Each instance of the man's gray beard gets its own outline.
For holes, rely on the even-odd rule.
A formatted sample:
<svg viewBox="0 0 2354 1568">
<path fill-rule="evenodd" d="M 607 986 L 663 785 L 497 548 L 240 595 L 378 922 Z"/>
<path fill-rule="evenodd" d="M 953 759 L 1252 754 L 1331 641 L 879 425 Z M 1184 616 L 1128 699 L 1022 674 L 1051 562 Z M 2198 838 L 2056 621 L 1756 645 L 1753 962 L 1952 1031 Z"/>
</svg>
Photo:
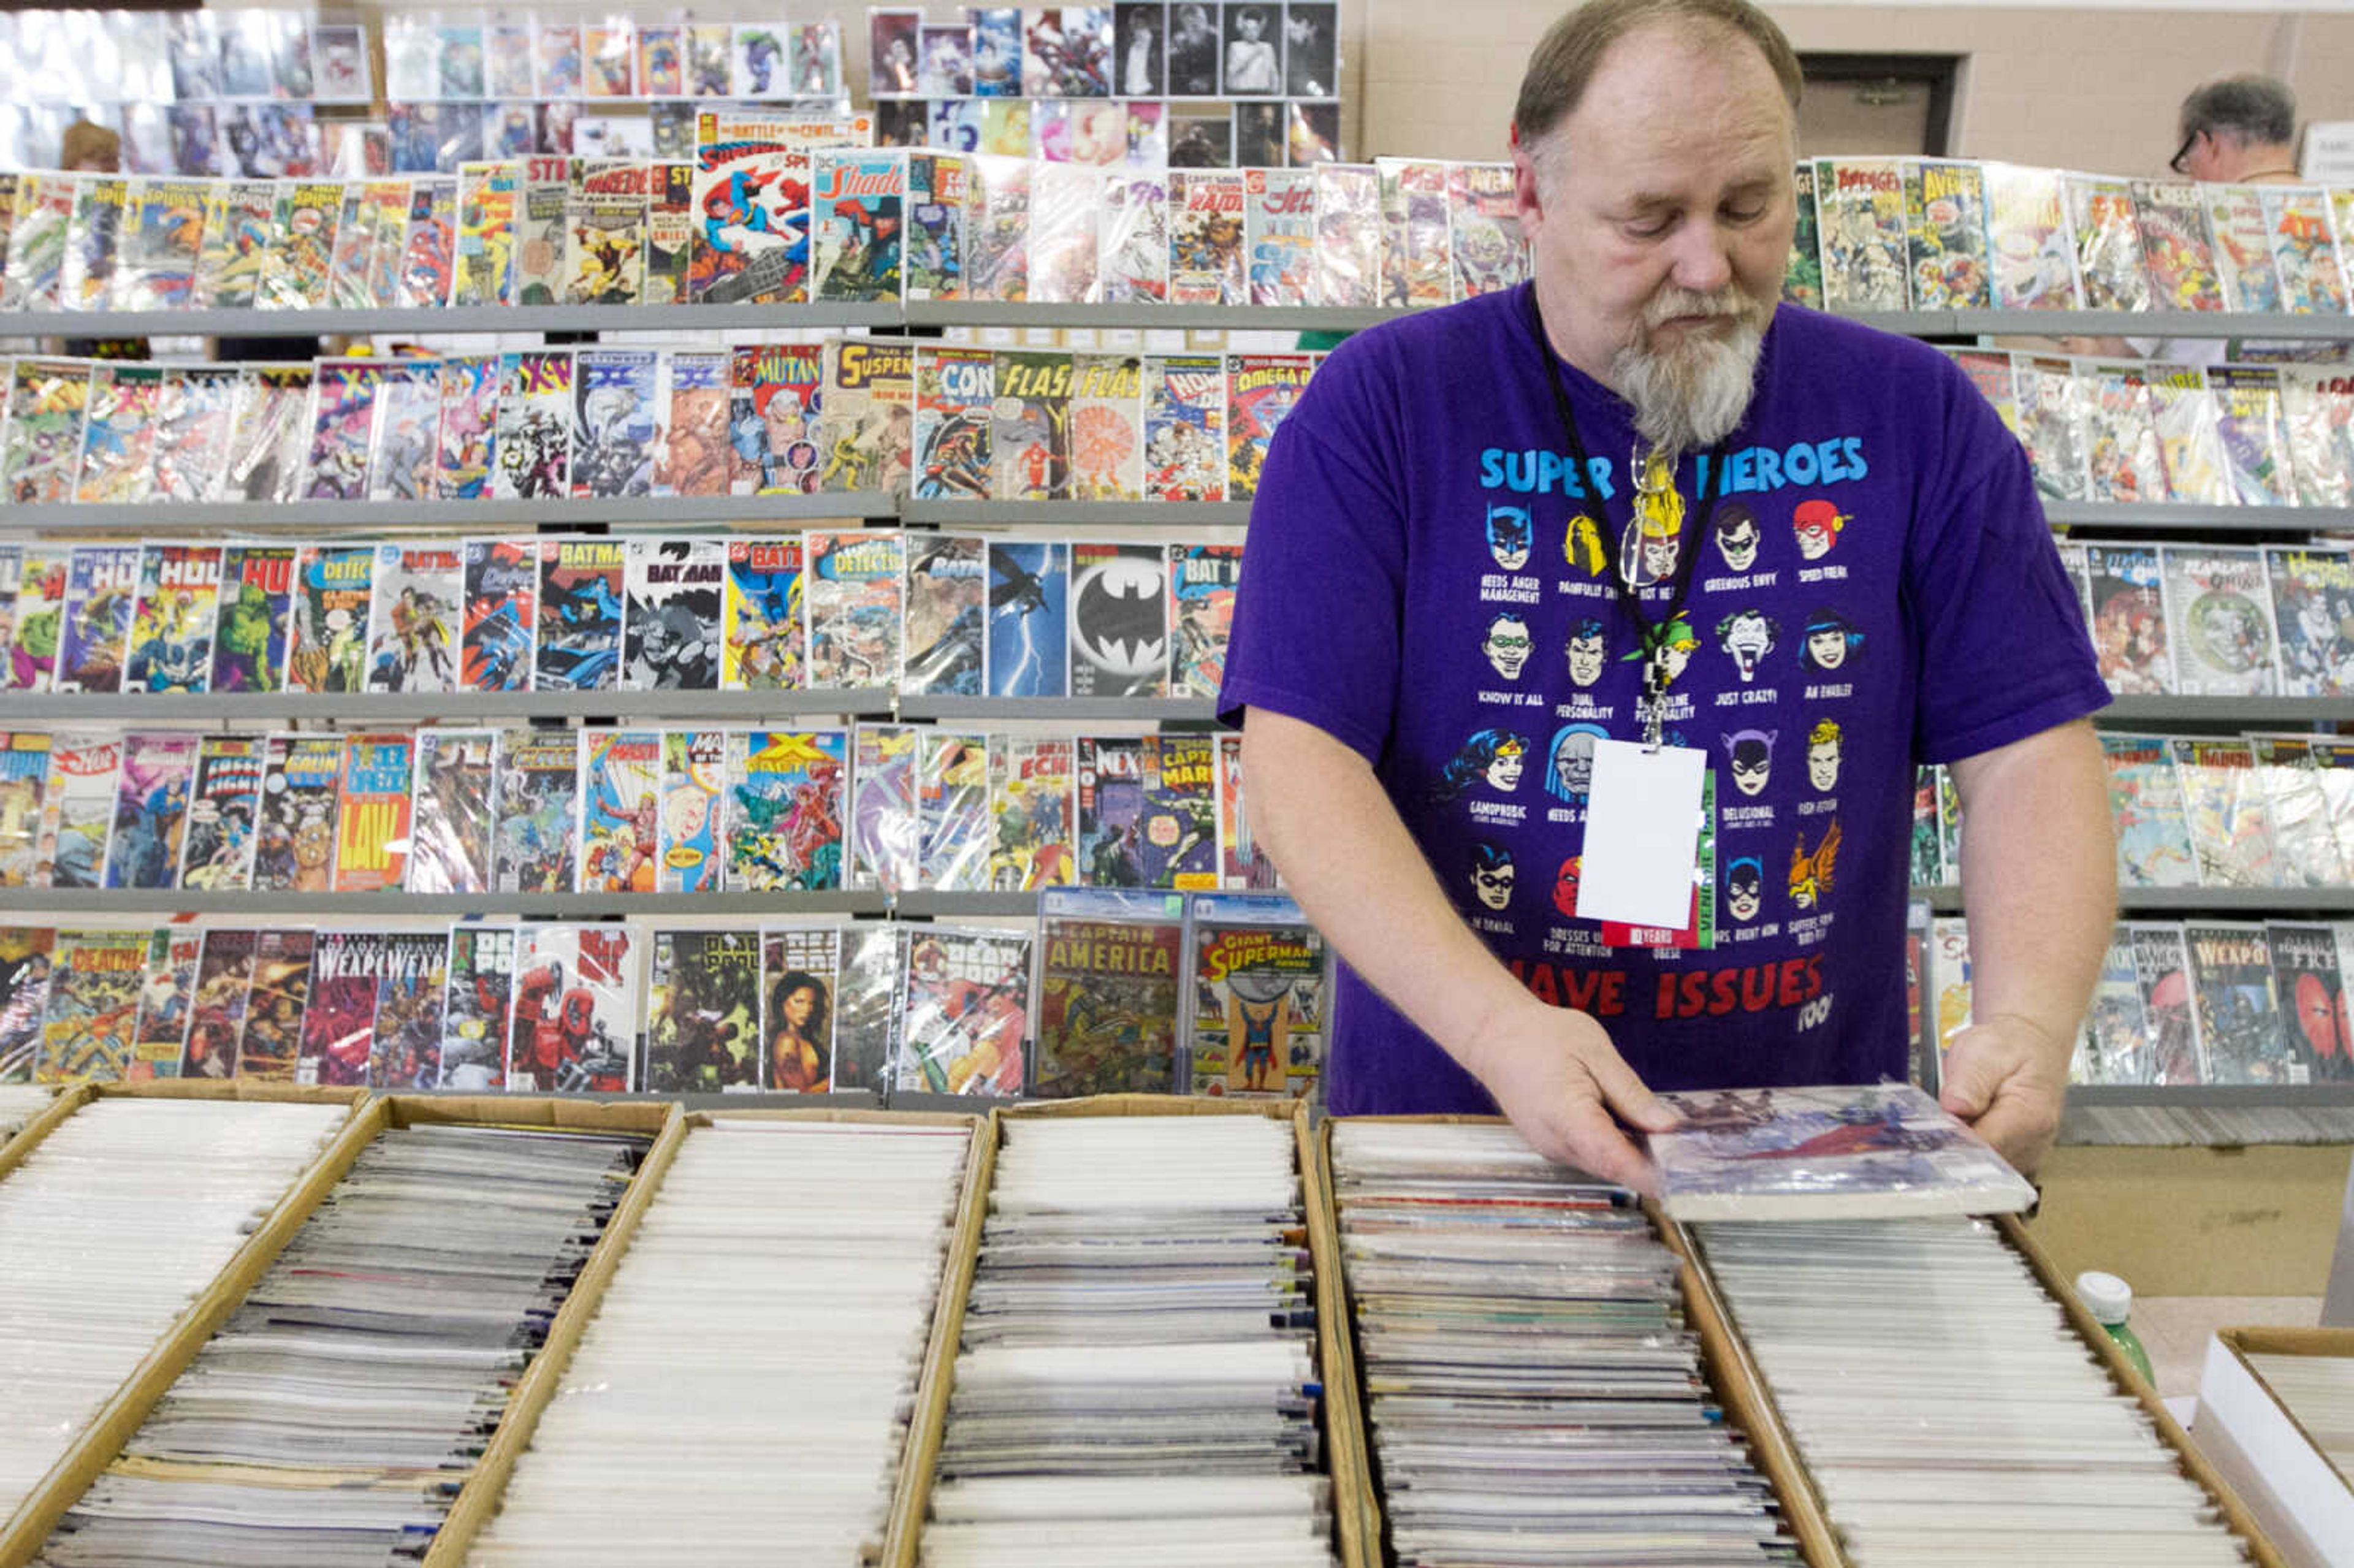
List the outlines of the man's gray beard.
<svg viewBox="0 0 2354 1568">
<path fill-rule="evenodd" d="M 1637 429 L 1648 442 L 1671 458 L 1713 447 L 1737 428 L 1753 399 L 1755 369 L 1763 344 L 1763 324 L 1744 315 L 1727 332 L 1707 330 L 1688 334 L 1684 342 L 1663 353 L 1633 344 L 1620 350 L 1612 361 L 1613 386 L 1634 409 Z"/>
</svg>

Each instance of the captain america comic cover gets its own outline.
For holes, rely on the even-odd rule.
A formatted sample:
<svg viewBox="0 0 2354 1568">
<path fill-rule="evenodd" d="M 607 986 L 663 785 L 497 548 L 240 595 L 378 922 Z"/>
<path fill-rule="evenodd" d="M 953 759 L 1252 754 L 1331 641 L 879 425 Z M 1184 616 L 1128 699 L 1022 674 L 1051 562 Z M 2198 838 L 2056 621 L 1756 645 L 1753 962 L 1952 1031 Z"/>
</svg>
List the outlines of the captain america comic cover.
<svg viewBox="0 0 2354 1568">
<path fill-rule="evenodd" d="M 768 731 L 732 731 L 728 737 L 726 821 L 729 844 L 726 885 L 731 892 L 832 891 L 843 886 L 849 736 L 843 730 Z"/>
<path fill-rule="evenodd" d="M 574 892 L 577 885 L 578 863 L 576 836 L 580 818 L 583 731 L 567 725 L 510 729 L 500 735 L 497 776 L 497 824 L 493 845 L 493 890 L 502 894 Z"/>
<path fill-rule="evenodd" d="M 898 690 L 904 694 L 980 696 L 982 691 L 988 567 L 985 540 L 979 536 L 918 535 L 907 552 L 905 652 Z"/>
<path fill-rule="evenodd" d="M 441 1087 L 462 1092 L 497 1091 L 505 1086 L 510 1011 L 519 937 L 514 928 L 465 924 L 451 927 L 448 937 L 439 1064 Z"/>
<path fill-rule="evenodd" d="M 652 494 L 654 465 L 659 362 L 653 350 L 600 349 L 579 350 L 574 372 L 575 405 L 572 429 L 571 493 L 576 498 L 638 496 Z"/>
<path fill-rule="evenodd" d="M 622 649 L 627 543 L 619 538 L 542 538 L 537 541 L 540 574 L 534 690 L 603 691 L 618 688 Z"/>
<path fill-rule="evenodd" d="M 201 741 L 190 790 L 177 885 L 190 890 L 243 891 L 249 887 L 268 744 L 265 737 L 226 735 L 207 736 Z"/>
<path fill-rule="evenodd" d="M 608 1093 L 635 1089 L 642 956 L 632 928 L 619 925 L 547 926 L 521 927 L 510 1012 L 507 1086 L 515 1090 Z"/>
<path fill-rule="evenodd" d="M 423 727 L 415 732 L 414 801 L 405 891 L 415 894 L 484 894 L 492 889 L 492 842 L 495 822 L 497 734 L 493 730 Z"/>
<path fill-rule="evenodd" d="M 730 362 L 726 354 L 676 351 L 662 355 L 659 429 L 652 481 L 653 493 L 658 495 L 694 496 L 728 494 L 731 487 Z"/>
<path fill-rule="evenodd" d="M 200 693 L 209 690 L 213 641 L 221 585 L 222 546 L 214 545 L 149 544 L 142 549 L 139 597 L 133 614 L 125 690 L 154 693 Z"/>
<path fill-rule="evenodd" d="M 628 541 L 623 688 L 633 691 L 683 690 L 709 691 L 718 689 L 722 654 L 722 619 L 726 574 L 726 543 L 721 540 L 639 537 Z"/>
<path fill-rule="evenodd" d="M 376 546 L 368 632 L 366 689 L 392 693 L 446 693 L 458 688 L 458 649 L 463 590 L 463 564 L 461 547 L 449 544 L 405 545 L 388 543 Z"/>
<path fill-rule="evenodd" d="M 996 352 L 984 348 L 922 345 L 917 351 L 913 486 L 916 498 L 988 500 L 991 492 Z"/>
<path fill-rule="evenodd" d="M 461 546 L 462 613 L 460 635 L 458 690 L 483 692 L 524 691 L 531 685 L 537 600 L 538 569 L 535 539 L 468 539 Z"/>
<path fill-rule="evenodd" d="M 795 536 L 768 540 L 733 539 L 727 540 L 727 578 L 725 595 L 721 685 L 724 690 L 795 690 L 802 684 L 802 540 Z"/>
<path fill-rule="evenodd" d="M 103 880 L 107 888 L 163 890 L 175 886 L 201 737 L 188 731 L 131 732 L 123 737 L 115 789 L 115 801 Z"/>
</svg>

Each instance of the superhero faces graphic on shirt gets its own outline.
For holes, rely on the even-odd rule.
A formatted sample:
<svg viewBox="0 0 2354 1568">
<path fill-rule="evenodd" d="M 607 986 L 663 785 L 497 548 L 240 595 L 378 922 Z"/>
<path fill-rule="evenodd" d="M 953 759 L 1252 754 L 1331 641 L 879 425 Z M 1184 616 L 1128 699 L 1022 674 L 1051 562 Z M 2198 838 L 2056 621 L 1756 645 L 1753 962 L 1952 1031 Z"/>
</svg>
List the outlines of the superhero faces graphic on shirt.
<svg viewBox="0 0 2354 1568">
<path fill-rule="evenodd" d="M 1532 529 L 1528 509 L 1518 505 L 1490 503 L 1488 507 L 1486 527 L 1489 548 L 1497 565 L 1505 571 L 1517 571 L 1526 565 L 1531 551 Z"/>
<path fill-rule="evenodd" d="M 1734 612 L 1719 621 L 1715 629 L 1721 649 L 1732 658 L 1743 684 L 1750 683 L 1778 641 L 1780 627 L 1772 618 L 1756 609 L 1749 609 Z"/>
<path fill-rule="evenodd" d="M 1580 689 L 1590 689 L 1600 679 L 1608 661 L 1607 633 L 1604 622 L 1597 617 L 1585 617 L 1573 623 L 1565 642 L 1565 653 L 1569 676 L 1574 685 Z"/>
<path fill-rule="evenodd" d="M 1516 876 L 1513 856 L 1509 850 L 1491 842 L 1479 842 L 1472 846 L 1469 878 L 1475 898 L 1483 907 L 1497 911 L 1505 910 L 1510 905 Z"/>
<path fill-rule="evenodd" d="M 1736 731 L 1722 737 L 1733 782 L 1737 791 L 1745 797 L 1762 794 L 1770 781 L 1773 751 L 1776 732 L 1754 729 Z"/>
<path fill-rule="evenodd" d="M 1712 533 L 1716 548 L 1728 570 L 1745 574 L 1755 565 L 1761 534 L 1753 509 L 1743 502 L 1728 501 L 1721 503 L 1712 514 Z"/>
<path fill-rule="evenodd" d="M 1535 644 L 1526 620 L 1519 614 L 1505 612 L 1490 618 L 1481 646 L 1482 652 L 1495 671 L 1506 680 L 1518 681 Z"/>
<path fill-rule="evenodd" d="M 1861 657 L 1866 635 L 1836 609 L 1822 608 L 1808 615 L 1800 643 L 1799 657 L 1803 666 L 1811 671 L 1829 673 Z"/>
<path fill-rule="evenodd" d="M 1457 799 L 1479 780 L 1500 793 L 1510 794 L 1517 789 L 1524 768 L 1529 744 L 1528 737 L 1492 726 L 1471 735 L 1443 771 L 1433 789 L 1433 797 L 1441 802 Z"/>
<path fill-rule="evenodd" d="M 1808 733 L 1807 760 L 1809 782 L 1816 792 L 1828 792 L 1836 787 L 1841 760 L 1842 731 L 1836 720 L 1825 719 L 1817 723 Z"/>
<path fill-rule="evenodd" d="M 1744 923 L 1756 919 L 1762 909 L 1764 875 L 1763 863 L 1756 855 L 1743 855 L 1733 858 L 1724 866 L 1723 907 L 1732 921 Z"/>
<path fill-rule="evenodd" d="M 1833 503 L 1821 499 L 1811 499 L 1801 503 L 1794 509 L 1792 524 L 1800 556 L 1808 561 L 1817 560 L 1829 554 L 1837 544 L 1841 532 L 1852 518 L 1840 512 Z"/>
<path fill-rule="evenodd" d="M 1571 723 L 1555 731 L 1549 747 L 1549 765 L 1543 785 L 1550 796 L 1573 804 L 1585 804 L 1590 791 L 1595 741 L 1607 736 L 1608 731 L 1598 724 Z"/>
</svg>

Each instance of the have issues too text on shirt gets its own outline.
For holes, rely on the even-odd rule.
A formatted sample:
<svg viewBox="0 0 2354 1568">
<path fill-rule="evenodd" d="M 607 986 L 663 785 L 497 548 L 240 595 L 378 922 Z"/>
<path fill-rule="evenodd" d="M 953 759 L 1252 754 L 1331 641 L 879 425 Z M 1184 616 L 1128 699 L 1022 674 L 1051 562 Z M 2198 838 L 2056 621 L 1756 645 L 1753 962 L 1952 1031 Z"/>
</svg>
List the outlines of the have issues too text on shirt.
<svg viewBox="0 0 2354 1568">
<path fill-rule="evenodd" d="M 1574 471 L 1522 289 L 1381 326 L 1336 349 L 1278 432 L 1253 513 L 1221 712 L 1263 706 L 1316 726 L 1366 756 L 1465 919 L 1538 997 L 1594 1013 L 1645 1080 L 1659 1087 L 1859 1082 L 1905 1073 L 1907 1022 L 1902 950 L 1914 766 L 1979 754 L 2090 713 L 2108 700 L 2020 446 L 1956 369 L 1926 346 L 1786 304 L 1767 334 L 1750 414 L 1725 446 L 1725 495 L 1700 504 L 1701 453 L 1681 460 L 1673 498 L 1642 467 L 1629 410 L 1616 396 L 1562 361 L 1592 471 Z M 1717 806 L 1712 949 L 1605 947 L 1599 925 L 1573 916 L 1594 739 L 1639 737 L 1640 644 L 1614 586 L 1620 534 L 1638 500 L 1661 575 L 1684 549 L 1701 552 L 1674 647 L 1665 738 L 1707 753 Z M 1327 1098 L 1336 1114 L 1492 1109 L 1479 1086 L 1344 967 L 1336 1004 Z"/>
</svg>

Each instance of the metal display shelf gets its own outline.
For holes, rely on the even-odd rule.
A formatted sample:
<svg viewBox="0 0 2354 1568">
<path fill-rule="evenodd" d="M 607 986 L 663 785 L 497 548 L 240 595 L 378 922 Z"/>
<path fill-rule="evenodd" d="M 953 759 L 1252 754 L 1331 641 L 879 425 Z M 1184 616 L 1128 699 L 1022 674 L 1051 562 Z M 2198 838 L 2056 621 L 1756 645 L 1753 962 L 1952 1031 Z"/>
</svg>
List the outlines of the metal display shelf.
<svg viewBox="0 0 2354 1568">
<path fill-rule="evenodd" d="M 831 690 L 737 692 L 664 691 L 342 694 L 286 693 L 11 694 L 5 702 L 10 718 L 84 723 L 343 722 L 356 725 L 434 722 L 466 724 L 522 723 L 535 719 L 633 718 L 668 722 L 704 720 L 751 724 L 788 715 L 876 717 L 892 713 L 892 694 L 886 690 Z"/>
<path fill-rule="evenodd" d="M 2241 531 L 2270 533 L 2354 529 L 2354 508 L 2251 507 L 2164 503 L 2112 503 L 2045 501 L 2043 508 L 2048 523 L 2083 527 L 2159 527 L 2192 529 L 2203 532 Z"/>
<path fill-rule="evenodd" d="M 908 302 L 899 318 L 911 327 L 1045 327 L 1353 332 L 1420 313 L 1405 309 L 1305 306 L 1194 306 L 1138 302 L 1072 304 L 1032 302 Z"/>
<path fill-rule="evenodd" d="M 1204 724 L 1215 721 L 1215 703 L 1208 698 L 1139 698 L 1049 697 L 1025 698 L 910 695 L 900 698 L 896 708 L 901 718 L 945 721 L 976 721 L 1047 719 L 1061 721 L 1150 721 L 1167 723 Z"/>
<path fill-rule="evenodd" d="M 708 916 L 784 919 L 814 915 L 882 916 L 887 907 L 884 895 L 873 892 L 810 893 L 430 895 L 386 891 L 363 894 L 171 890 L 8 889 L 5 897 L 9 916 L 233 915 L 261 924 L 313 918 L 503 916 L 589 919 L 615 916 Z"/>
<path fill-rule="evenodd" d="M 885 303 L 706 304 L 672 305 L 557 305 L 274 311 L 239 309 L 137 312 L 16 312 L 0 316 L 0 332 L 11 332 L 20 324 L 37 335 L 82 330 L 109 337 L 190 336 L 313 336 L 607 332 L 675 332 L 854 326 L 890 328 L 904 320 L 899 306 Z"/>
<path fill-rule="evenodd" d="M 2269 916 L 2296 918 L 2354 914 L 2354 886 L 2266 888 L 2120 887 L 2117 894 L 2119 916 L 2206 915 L 2244 919 Z M 1927 903 L 1935 914 L 1960 914 L 1963 909 L 1962 891 L 1955 886 L 1914 887 L 1911 897 Z"/>
<path fill-rule="evenodd" d="M 1250 502 L 1199 503 L 1175 502 L 991 502 L 909 499 L 899 503 L 898 517 L 907 522 L 973 526 L 1034 524 L 1097 526 L 1134 524 L 1175 526 L 1210 524 L 1245 525 L 1250 518 Z"/>
<path fill-rule="evenodd" d="M 51 530 L 138 531 L 150 535 L 181 529 L 275 530 L 330 526 L 359 534 L 387 533 L 427 527 L 480 530 L 551 524 L 655 524 L 892 519 L 897 505 L 891 496 L 829 493 L 815 495 L 651 497 L 423 502 L 366 502 L 305 499 L 289 503 L 63 504 L 0 504 L 0 531 Z"/>
<path fill-rule="evenodd" d="M 2354 721 L 2354 699 L 2310 697 L 2256 697 L 2142 695 L 2118 697 L 2094 717 L 2104 727 L 2117 727 L 2131 724 L 2202 724 L 2234 732 L 2253 725 L 2295 725 Z"/>
<path fill-rule="evenodd" d="M 1930 321 L 1943 320 L 1952 323 L 1945 332 L 1916 332 L 1914 335 L 1953 335 L 2122 336 L 2147 338 L 2205 338 L 2243 337 L 2317 341 L 2354 339 L 2354 316 L 2279 313 L 1961 310 L 1952 312 L 1912 313 Z"/>
<path fill-rule="evenodd" d="M 1038 909 L 1038 892 L 936 892 L 921 891 L 900 894 L 889 902 L 894 912 L 904 916 L 942 918 L 1034 916 Z"/>
</svg>

